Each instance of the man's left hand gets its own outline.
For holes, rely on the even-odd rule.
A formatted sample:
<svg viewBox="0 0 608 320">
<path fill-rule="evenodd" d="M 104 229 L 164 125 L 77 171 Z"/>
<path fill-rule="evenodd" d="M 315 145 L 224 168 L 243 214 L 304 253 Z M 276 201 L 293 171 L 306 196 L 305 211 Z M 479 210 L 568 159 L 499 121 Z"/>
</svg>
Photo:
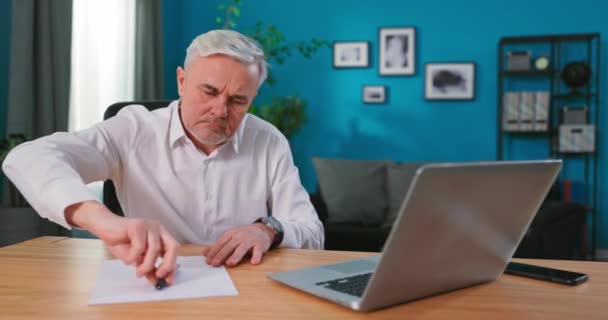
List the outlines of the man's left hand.
<svg viewBox="0 0 608 320">
<path fill-rule="evenodd" d="M 206 258 L 206 263 L 216 267 L 220 266 L 225 263 L 228 266 L 235 266 L 241 261 L 246 254 L 252 251 L 251 264 L 258 265 L 261 261 L 262 257 L 269 249 L 275 236 L 274 232 L 264 225 L 260 223 L 257 223 L 236 228 L 227 231 L 219 238 L 217 242 L 210 246 L 205 248 L 202 253 Z"/>
</svg>

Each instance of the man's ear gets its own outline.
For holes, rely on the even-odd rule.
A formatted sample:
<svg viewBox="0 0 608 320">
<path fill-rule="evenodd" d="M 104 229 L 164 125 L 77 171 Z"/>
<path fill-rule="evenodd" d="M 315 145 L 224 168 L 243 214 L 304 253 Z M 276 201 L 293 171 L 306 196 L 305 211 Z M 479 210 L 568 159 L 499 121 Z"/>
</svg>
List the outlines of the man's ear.
<svg viewBox="0 0 608 320">
<path fill-rule="evenodd" d="M 185 71 L 181 66 L 177 66 L 179 67 L 176 70 L 176 75 L 178 91 L 179 96 L 182 97 L 185 89 L 184 87 L 185 77 Z"/>
</svg>

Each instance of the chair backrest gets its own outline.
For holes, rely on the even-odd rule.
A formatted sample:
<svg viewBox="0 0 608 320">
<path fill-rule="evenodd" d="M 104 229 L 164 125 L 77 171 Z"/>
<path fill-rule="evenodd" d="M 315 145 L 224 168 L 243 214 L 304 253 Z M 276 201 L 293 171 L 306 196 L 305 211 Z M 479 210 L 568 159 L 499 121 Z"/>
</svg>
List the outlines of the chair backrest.
<svg viewBox="0 0 608 320">
<path fill-rule="evenodd" d="M 168 106 L 171 101 L 167 100 L 160 100 L 156 101 L 143 101 L 121 102 L 115 103 L 109 106 L 106 110 L 104 114 L 104 121 L 116 115 L 123 107 L 136 104 L 141 105 L 145 107 L 149 110 L 153 110 Z M 103 188 L 103 201 L 105 206 L 117 215 L 124 216 L 124 213 L 121 207 L 116 195 L 116 191 L 113 182 L 110 180 L 105 180 Z"/>
</svg>

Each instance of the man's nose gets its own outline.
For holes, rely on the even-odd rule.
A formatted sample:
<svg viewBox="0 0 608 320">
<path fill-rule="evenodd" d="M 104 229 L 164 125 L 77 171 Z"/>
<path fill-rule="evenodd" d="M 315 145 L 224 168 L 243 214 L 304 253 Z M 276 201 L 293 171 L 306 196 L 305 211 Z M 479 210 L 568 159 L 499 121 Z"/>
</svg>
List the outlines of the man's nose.
<svg viewBox="0 0 608 320">
<path fill-rule="evenodd" d="M 226 98 L 222 96 L 218 96 L 215 100 L 212 106 L 212 111 L 215 116 L 222 117 L 226 117 L 228 113 L 227 99 Z"/>
</svg>

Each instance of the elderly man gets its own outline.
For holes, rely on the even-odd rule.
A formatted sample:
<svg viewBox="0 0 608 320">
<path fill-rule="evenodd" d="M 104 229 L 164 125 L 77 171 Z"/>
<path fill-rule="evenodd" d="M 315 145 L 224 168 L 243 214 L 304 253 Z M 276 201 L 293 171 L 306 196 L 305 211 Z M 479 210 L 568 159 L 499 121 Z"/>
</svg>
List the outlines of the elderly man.
<svg viewBox="0 0 608 320">
<path fill-rule="evenodd" d="M 246 112 L 268 74 L 263 52 L 255 41 L 235 31 L 215 30 L 201 35 L 194 39 L 188 48 L 184 66 L 177 69 L 177 80 L 180 99 L 163 108 L 151 112 L 138 105 L 126 107 L 114 117 L 86 130 L 73 133 L 58 133 L 21 145 L 9 154 L 3 165 L 3 170 L 41 216 L 67 227 L 73 226 L 87 229 L 105 242 L 112 254 L 126 264 L 135 265 L 137 277 L 145 276 L 152 282 L 164 277 L 171 284 L 180 242 L 211 244 L 203 253 L 208 264 L 234 266 L 250 253 L 252 264 L 259 264 L 264 253 L 277 246 L 322 249 L 324 239 L 322 225 L 300 181 L 286 138 L 272 125 Z M 87 190 L 85 183 L 113 179 L 125 218 L 113 214 Z M 164 258 L 161 266 L 154 266 L 158 257 Z"/>
</svg>

